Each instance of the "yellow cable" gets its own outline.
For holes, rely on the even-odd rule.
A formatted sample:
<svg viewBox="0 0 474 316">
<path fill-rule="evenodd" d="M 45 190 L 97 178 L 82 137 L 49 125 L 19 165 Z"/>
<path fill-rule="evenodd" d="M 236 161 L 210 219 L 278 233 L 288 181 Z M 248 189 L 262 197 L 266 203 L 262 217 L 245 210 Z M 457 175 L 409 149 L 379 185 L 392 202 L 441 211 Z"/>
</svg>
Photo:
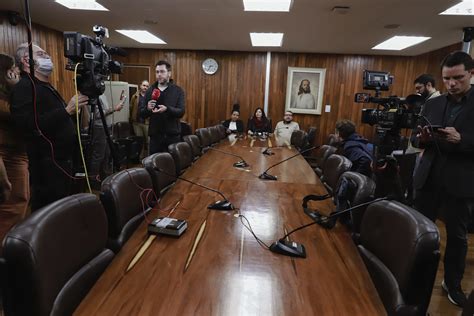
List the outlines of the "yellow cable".
<svg viewBox="0 0 474 316">
<path fill-rule="evenodd" d="M 80 148 L 81 157 L 84 169 L 85 177 L 88 189 L 91 194 L 92 194 L 91 186 L 90 185 L 88 173 L 86 164 L 82 145 L 80 129 L 79 114 L 78 98 L 77 81 L 77 69 L 80 63 L 77 63 L 75 67 L 74 74 L 74 84 L 75 88 L 76 104 L 76 123 L 78 140 Z"/>
</svg>

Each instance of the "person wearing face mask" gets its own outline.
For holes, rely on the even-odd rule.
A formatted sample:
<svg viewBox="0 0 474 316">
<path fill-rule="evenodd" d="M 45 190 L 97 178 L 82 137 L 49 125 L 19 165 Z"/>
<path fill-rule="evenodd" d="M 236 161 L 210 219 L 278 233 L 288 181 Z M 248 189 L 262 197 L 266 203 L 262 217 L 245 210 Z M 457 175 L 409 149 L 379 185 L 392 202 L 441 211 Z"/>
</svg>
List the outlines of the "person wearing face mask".
<svg viewBox="0 0 474 316">
<path fill-rule="evenodd" d="M 76 135 L 72 116 L 76 113 L 76 97 L 72 97 L 67 104 L 58 92 L 49 82 L 54 66 L 50 57 L 40 46 L 32 45 L 35 73 L 30 74 L 28 44 L 24 43 L 17 48 L 15 56 L 16 62 L 20 69 L 20 81 L 13 87 L 11 95 L 11 113 L 14 124 L 25 134 L 29 166 L 31 186 L 31 210 L 34 211 L 46 205 L 70 194 L 72 182 L 72 164 L 73 154 L 76 147 Z M 79 109 L 88 104 L 88 97 L 83 95 L 77 95 Z"/>
<path fill-rule="evenodd" d="M 149 118 L 149 127 L 148 132 L 149 138 L 149 155 L 159 152 L 166 152 L 170 144 L 181 141 L 181 129 L 180 118 L 184 116 L 185 112 L 185 97 L 183 89 L 170 80 L 171 76 L 171 65 L 167 62 L 162 60 L 157 62 L 155 68 L 156 76 L 156 80 L 147 91 L 145 95 L 145 102 L 147 106 L 141 109 L 141 115 L 145 118 Z"/>
<path fill-rule="evenodd" d="M 259 133 L 266 133 L 270 134 L 272 131 L 271 121 L 267 118 L 264 111 L 262 107 L 257 107 L 255 111 L 253 116 L 249 119 L 247 127 L 248 129 L 248 133 L 249 135 L 253 135 Z"/>
<path fill-rule="evenodd" d="M 226 133 L 229 134 L 240 134 L 244 132 L 244 130 L 243 121 L 239 119 L 240 115 L 240 108 L 239 104 L 234 104 L 232 109 L 231 118 L 223 122 L 223 125 L 226 129 Z"/>
<path fill-rule="evenodd" d="M 17 84 L 19 80 L 19 69 L 15 66 L 13 57 L 5 54 L 0 54 L 0 239 L 17 223 L 25 217 L 29 200 L 29 184 L 28 161 L 24 141 L 20 136 L 12 121 L 10 113 L 10 96 L 13 86 Z"/>
</svg>

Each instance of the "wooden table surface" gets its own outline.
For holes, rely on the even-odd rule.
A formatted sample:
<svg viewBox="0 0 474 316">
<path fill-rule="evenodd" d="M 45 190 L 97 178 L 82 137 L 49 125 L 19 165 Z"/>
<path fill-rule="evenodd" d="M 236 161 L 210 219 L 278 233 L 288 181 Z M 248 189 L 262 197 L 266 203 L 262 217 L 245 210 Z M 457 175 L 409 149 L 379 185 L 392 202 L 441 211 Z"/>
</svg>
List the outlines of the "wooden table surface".
<svg viewBox="0 0 474 316">
<path fill-rule="evenodd" d="M 157 237 L 140 260 L 130 271 L 126 272 L 127 266 L 148 237 L 145 222 L 139 227 L 76 310 L 75 315 L 336 315 L 384 315 L 385 311 L 348 231 L 340 225 L 330 231 L 315 225 L 294 233 L 289 238 L 305 245 L 307 258 L 293 258 L 273 253 L 263 248 L 243 226 L 235 211 L 213 211 L 207 209 L 207 205 L 221 198 L 216 194 L 180 180 L 164 196 L 158 208 L 148 215 L 149 220 L 159 215 L 164 217 L 177 201 L 182 201 L 171 216 L 188 221 L 188 230 L 179 238 Z M 242 171 L 231 166 L 240 159 L 210 150 L 184 173 L 183 177 L 221 190 L 249 221 L 254 233 L 268 245 L 284 236 L 286 232 L 311 221 L 301 207 L 302 198 L 308 194 L 324 194 L 326 191 L 305 160 L 299 156 L 270 170 L 271 174 L 278 176 L 278 181 L 264 181 L 256 177 L 269 166 L 296 153 L 295 149 L 273 148 L 274 156 L 265 156 L 261 152 L 264 148 L 254 144 L 250 148 L 248 140 L 241 140 L 232 146 L 225 140 L 215 148 L 241 155 L 250 165 L 250 171 Z M 185 265 L 202 224 L 205 223 L 204 232 L 187 269 Z M 311 204 L 325 213 L 334 208 L 330 200 Z"/>
</svg>

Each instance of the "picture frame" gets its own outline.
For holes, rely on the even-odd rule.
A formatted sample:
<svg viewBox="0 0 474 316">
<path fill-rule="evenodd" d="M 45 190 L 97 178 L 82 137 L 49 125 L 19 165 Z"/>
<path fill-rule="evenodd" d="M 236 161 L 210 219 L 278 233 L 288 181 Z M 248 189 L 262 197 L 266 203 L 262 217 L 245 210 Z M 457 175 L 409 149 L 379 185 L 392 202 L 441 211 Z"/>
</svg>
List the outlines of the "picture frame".
<svg viewBox="0 0 474 316">
<path fill-rule="evenodd" d="M 326 69 L 319 68 L 288 67 L 288 72 L 286 96 L 285 110 L 295 113 L 321 115 L 325 81 Z"/>
</svg>

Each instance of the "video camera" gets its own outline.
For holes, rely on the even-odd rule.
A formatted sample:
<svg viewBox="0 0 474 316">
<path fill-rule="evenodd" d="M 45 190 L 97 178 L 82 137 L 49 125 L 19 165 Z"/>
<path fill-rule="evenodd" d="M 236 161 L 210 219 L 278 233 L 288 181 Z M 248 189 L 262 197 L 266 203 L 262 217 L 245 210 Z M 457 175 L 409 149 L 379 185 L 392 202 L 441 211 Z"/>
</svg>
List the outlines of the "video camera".
<svg viewBox="0 0 474 316">
<path fill-rule="evenodd" d="M 385 98 L 380 98 L 380 91 L 388 91 L 390 86 L 393 82 L 394 77 L 387 72 L 371 71 L 365 70 L 363 76 L 363 88 L 377 91 L 374 97 L 366 93 L 356 93 L 355 98 L 355 103 L 374 103 L 378 105 L 376 109 L 362 109 L 362 123 L 373 125 L 378 125 L 384 128 L 396 129 L 405 128 L 413 128 L 416 126 L 420 110 L 425 100 L 421 95 L 415 94 L 410 95 L 405 98 L 400 98 L 396 96 L 392 96 Z"/>
<path fill-rule="evenodd" d="M 91 98 L 96 98 L 104 93 L 105 87 L 104 79 L 105 81 L 111 73 L 119 74 L 122 73 L 122 63 L 112 60 L 112 55 L 117 55 L 126 56 L 126 52 L 123 49 L 115 47 L 107 47 L 103 42 L 103 36 L 108 37 L 108 32 L 107 28 L 95 24 L 93 31 L 96 35 L 95 39 L 77 32 L 64 32 L 64 56 L 69 59 L 65 69 L 74 71 L 77 64 L 80 63 L 77 69 L 77 83 L 79 91 L 83 94 Z"/>
</svg>

